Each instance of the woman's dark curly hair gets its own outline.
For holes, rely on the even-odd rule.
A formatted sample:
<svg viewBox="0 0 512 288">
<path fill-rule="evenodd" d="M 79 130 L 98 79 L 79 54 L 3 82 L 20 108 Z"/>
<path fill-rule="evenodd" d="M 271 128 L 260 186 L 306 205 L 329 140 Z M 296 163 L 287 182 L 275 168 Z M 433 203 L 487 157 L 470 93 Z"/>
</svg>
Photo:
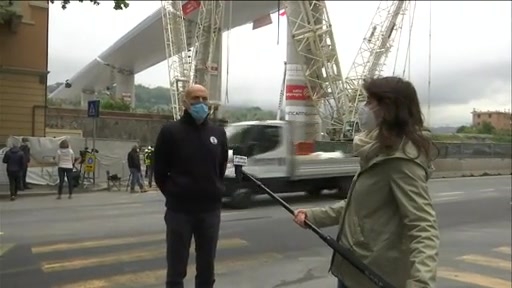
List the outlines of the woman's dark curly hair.
<svg viewBox="0 0 512 288">
<path fill-rule="evenodd" d="M 432 148 L 436 147 L 434 143 L 421 132 L 425 127 L 418 97 L 416 90 L 412 83 L 399 77 L 383 77 L 368 80 L 363 84 L 363 88 L 369 99 L 373 99 L 377 102 L 381 116 L 379 125 L 378 142 L 385 151 L 394 151 L 399 147 L 403 139 L 406 141 L 411 141 L 420 152 L 424 152 L 428 159 L 435 159 L 432 157 Z M 419 154 L 414 159 L 419 158 Z"/>
</svg>

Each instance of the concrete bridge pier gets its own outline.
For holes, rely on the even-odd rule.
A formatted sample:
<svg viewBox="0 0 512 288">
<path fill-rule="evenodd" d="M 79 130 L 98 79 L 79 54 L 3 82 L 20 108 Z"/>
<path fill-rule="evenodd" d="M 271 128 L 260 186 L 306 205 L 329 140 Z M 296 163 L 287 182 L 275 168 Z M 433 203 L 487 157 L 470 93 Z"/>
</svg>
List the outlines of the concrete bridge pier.
<svg viewBox="0 0 512 288">
<path fill-rule="evenodd" d="M 89 89 L 82 89 L 80 97 L 80 101 L 81 107 L 87 107 L 88 104 L 86 103 L 91 100 L 95 100 L 97 95 L 95 90 Z"/>
<path fill-rule="evenodd" d="M 135 106 L 135 82 L 134 84 L 135 76 L 133 73 L 127 74 L 116 73 L 115 76 L 116 89 L 115 90 L 115 98 L 124 101 L 128 103 L 133 107 Z"/>
</svg>

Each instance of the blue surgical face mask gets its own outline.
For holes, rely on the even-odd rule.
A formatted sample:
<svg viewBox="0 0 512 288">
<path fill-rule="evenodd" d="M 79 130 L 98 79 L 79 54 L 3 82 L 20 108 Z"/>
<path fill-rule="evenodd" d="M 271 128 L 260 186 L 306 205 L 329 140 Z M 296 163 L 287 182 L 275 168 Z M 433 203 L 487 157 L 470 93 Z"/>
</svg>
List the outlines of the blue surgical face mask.
<svg viewBox="0 0 512 288">
<path fill-rule="evenodd" d="M 190 106 L 189 112 L 194 119 L 199 123 L 201 123 L 207 116 L 209 112 L 208 111 L 208 106 L 204 103 L 196 103 Z"/>
</svg>

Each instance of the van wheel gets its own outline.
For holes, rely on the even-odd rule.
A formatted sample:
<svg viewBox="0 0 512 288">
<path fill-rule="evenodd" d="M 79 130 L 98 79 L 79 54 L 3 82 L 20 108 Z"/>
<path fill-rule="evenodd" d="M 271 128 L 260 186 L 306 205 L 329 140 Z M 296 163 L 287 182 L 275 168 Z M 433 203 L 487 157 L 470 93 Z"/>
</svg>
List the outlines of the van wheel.
<svg viewBox="0 0 512 288">
<path fill-rule="evenodd" d="M 346 199 L 348 195 L 352 181 L 352 179 L 348 178 L 343 178 L 341 179 L 340 179 L 337 190 L 334 194 L 334 197 L 337 199 Z"/>
<path fill-rule="evenodd" d="M 238 189 L 232 194 L 227 203 L 229 207 L 237 209 L 246 209 L 250 207 L 252 203 L 252 191 L 249 189 L 245 188 L 242 188 Z"/>
</svg>

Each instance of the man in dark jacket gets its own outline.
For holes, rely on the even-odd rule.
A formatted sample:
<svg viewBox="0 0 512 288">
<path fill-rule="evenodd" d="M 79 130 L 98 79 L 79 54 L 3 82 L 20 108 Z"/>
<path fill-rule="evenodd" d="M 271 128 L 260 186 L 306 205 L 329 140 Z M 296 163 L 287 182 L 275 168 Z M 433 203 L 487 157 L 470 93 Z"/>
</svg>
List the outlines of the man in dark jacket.
<svg viewBox="0 0 512 288">
<path fill-rule="evenodd" d="M 130 191 L 131 193 L 135 193 L 135 185 L 139 186 L 141 192 L 146 192 L 142 179 L 140 158 L 138 145 L 134 145 L 129 153 L 128 152 L 127 159 L 128 167 L 130 171 L 130 179 L 131 177 L 130 186 Z"/>
<path fill-rule="evenodd" d="M 27 178 L 28 166 L 30 162 L 31 155 L 29 143 L 29 139 L 25 137 L 22 138 L 22 143 L 19 148 L 23 153 L 24 155 L 24 165 L 21 174 L 21 186 L 19 190 L 22 191 L 26 189 L 30 189 L 32 188 L 28 186 L 26 178 Z"/>
<path fill-rule="evenodd" d="M 177 121 L 164 125 L 160 130 L 154 150 L 154 169 L 155 183 L 166 198 L 166 206 L 165 221 L 167 229 L 167 269 L 166 288 L 184 288 L 183 280 L 186 276 L 191 240 L 194 236 L 196 254 L 196 268 L 195 287 L 202 288 L 212 288 L 215 282 L 214 266 L 220 222 L 222 193 L 224 189 L 223 179 L 226 169 L 228 154 L 226 134 L 224 129 L 210 123 L 207 118 L 208 114 L 208 91 L 200 85 L 195 85 L 185 90 L 184 105 L 186 109 L 182 117 Z"/>
<path fill-rule="evenodd" d="M 9 184 L 10 193 L 10 197 L 11 201 L 15 200 L 17 196 L 17 192 L 21 189 L 21 177 L 25 164 L 25 157 L 23 152 L 15 144 L 4 154 L 2 162 L 6 164 L 6 167 Z"/>
</svg>

